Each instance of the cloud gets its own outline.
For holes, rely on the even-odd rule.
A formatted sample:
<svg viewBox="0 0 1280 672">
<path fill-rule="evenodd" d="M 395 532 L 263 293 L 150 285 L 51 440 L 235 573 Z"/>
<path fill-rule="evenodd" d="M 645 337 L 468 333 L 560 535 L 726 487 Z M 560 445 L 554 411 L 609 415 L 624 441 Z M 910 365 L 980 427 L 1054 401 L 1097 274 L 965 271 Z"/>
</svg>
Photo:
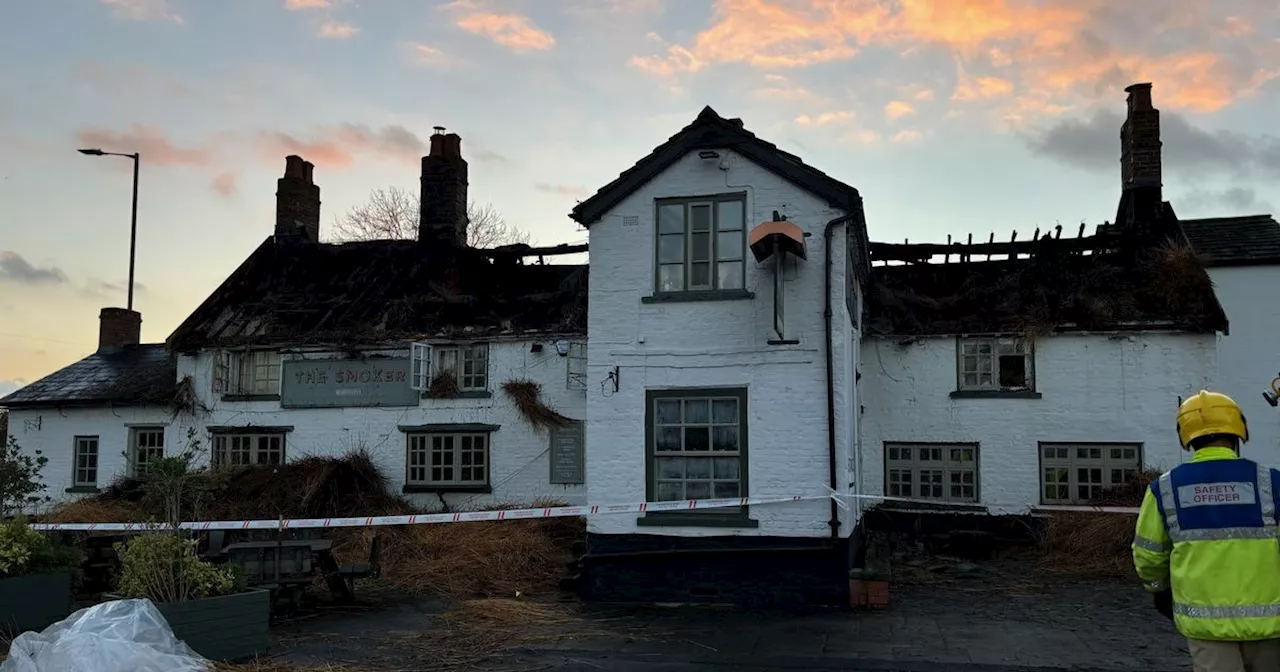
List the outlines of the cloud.
<svg viewBox="0 0 1280 672">
<path fill-rule="evenodd" d="M 527 17 L 516 14 L 505 14 L 474 12 L 461 17 L 455 22 L 458 27 L 470 33 L 486 36 L 498 44 L 518 53 L 549 50 L 557 44 L 554 36 L 538 27 Z"/>
<path fill-rule="evenodd" d="M 891 120 L 895 120 L 907 116 L 915 114 L 915 108 L 909 103 L 902 101 L 892 101 L 885 106 L 885 116 Z"/>
<path fill-rule="evenodd" d="M 209 185 L 215 192 L 224 197 L 229 197 L 233 195 L 237 188 L 237 177 L 235 173 L 231 172 L 224 172 L 214 177 Z"/>
<path fill-rule="evenodd" d="M 211 153 L 204 148 L 194 149 L 176 147 L 167 139 L 161 131 L 151 126 L 142 124 L 134 124 L 128 131 L 117 132 L 95 127 L 84 128 L 77 133 L 77 138 L 81 146 L 87 148 L 98 148 L 125 153 L 140 153 L 142 162 L 153 165 L 172 166 L 186 165 L 191 166 L 207 165 L 211 159 Z"/>
<path fill-rule="evenodd" d="M 327 8 L 331 6 L 329 0 L 285 0 L 285 8 L 290 11 L 296 11 L 305 10 Z"/>
<path fill-rule="evenodd" d="M 534 188 L 539 191 L 560 195 L 573 196 L 585 195 L 586 191 L 584 188 L 570 185 L 542 183 L 535 183 Z"/>
<path fill-rule="evenodd" d="M 260 135 L 262 152 L 273 161 L 278 159 L 281 154 L 296 154 L 319 165 L 335 168 L 346 168 L 353 164 L 356 154 L 364 153 L 400 161 L 415 162 L 427 152 L 427 146 L 417 135 L 402 126 L 392 125 L 375 130 L 365 125 L 349 124 L 321 127 L 313 130 L 309 139 L 300 138 L 284 132 L 268 132 Z"/>
<path fill-rule="evenodd" d="M 43 268 L 34 266 L 18 253 L 11 251 L 0 251 L 0 281 L 10 281 L 18 284 L 33 285 L 58 285 L 68 283 L 68 278 L 64 272 L 55 266 L 50 266 Z"/>
<path fill-rule="evenodd" d="M 843 140 L 857 144 L 869 145 L 878 142 L 881 138 L 880 134 L 874 131 L 864 129 L 853 131 L 842 137 Z"/>
<path fill-rule="evenodd" d="M 113 282 L 98 280 L 89 280 L 81 290 L 81 293 L 89 297 L 97 299 L 118 299 L 128 294 L 127 281 Z M 148 286 L 135 281 L 134 288 L 136 294 L 143 294 L 149 291 Z"/>
<path fill-rule="evenodd" d="M 19 378 L 17 379 L 8 379 L 0 380 L 0 397 L 6 396 L 11 393 L 23 387 L 28 384 L 28 381 Z"/>
<path fill-rule="evenodd" d="M 410 43 L 407 47 L 410 60 L 417 65 L 430 68 L 445 68 L 453 65 L 457 62 L 448 54 L 436 47 L 420 43 Z"/>
<path fill-rule="evenodd" d="M 836 110 L 819 113 L 815 115 L 802 114 L 795 118 L 795 123 L 802 126 L 824 126 L 828 125 L 848 122 L 853 120 L 855 116 L 855 112 L 848 110 Z"/>
<path fill-rule="evenodd" d="M 167 21 L 182 25 L 184 21 L 181 16 L 172 10 L 168 0 L 99 0 L 112 8 L 112 16 L 116 18 L 138 21 Z"/>
<path fill-rule="evenodd" d="M 1197 112 L 1213 112 L 1257 91 L 1266 82 L 1280 76 L 1280 43 L 1267 37 L 1280 29 L 1273 0 L 1225 0 L 1221 4 L 1196 0 L 1165 0 L 1156 14 L 1144 3 L 1118 3 L 1102 0 L 715 0 L 712 24 L 684 43 L 668 45 L 663 53 L 637 56 L 631 62 L 645 71 L 663 75 L 691 73 L 722 64 L 743 64 L 759 68 L 798 68 L 854 58 L 872 48 L 882 53 L 947 56 L 974 68 L 975 81 L 959 88 L 958 103 L 1004 96 L 1032 99 L 1047 108 L 1090 104 L 1112 97 L 1134 81 L 1154 81 L 1163 88 L 1169 108 Z M 1226 12 L 1233 18 L 1228 23 L 1219 18 Z"/>
<path fill-rule="evenodd" d="M 902 130 L 893 136 L 892 141 L 896 143 L 908 143 L 918 141 L 924 137 L 921 132 L 914 130 Z"/>
<path fill-rule="evenodd" d="M 991 99 L 1009 95 L 1013 92 L 1013 84 L 1007 80 L 991 76 L 969 77 L 961 65 L 958 69 L 957 82 L 951 100 L 964 102 Z"/>
<path fill-rule="evenodd" d="M 1161 113 L 1163 164 L 1166 172 L 1221 172 L 1244 176 L 1280 178 L 1280 138 L 1273 136 L 1250 136 L 1230 131 L 1206 131 L 1191 124 L 1185 117 L 1171 113 Z M 1041 130 L 1023 134 L 1022 139 L 1033 153 L 1084 169 L 1110 172 L 1117 171 L 1120 154 L 1119 131 L 1125 119 L 1120 114 L 1103 109 L 1086 119 L 1066 119 Z"/>
<path fill-rule="evenodd" d="M 1232 187 L 1223 191 L 1193 190 L 1187 193 L 1185 197 L 1170 199 L 1181 215 L 1201 213 L 1213 216 L 1226 216 L 1275 212 L 1275 208 L 1271 203 L 1259 198 L 1254 189 L 1239 187 Z"/>
<path fill-rule="evenodd" d="M 322 38 L 331 39 L 346 39 L 351 37 L 358 33 L 359 29 L 348 23 L 340 22 L 331 20 L 323 22 L 317 31 L 317 36 Z"/>
<path fill-rule="evenodd" d="M 767 83 L 764 87 L 756 89 L 751 92 L 752 97 L 778 101 L 791 101 L 810 100 L 817 97 L 815 93 L 809 89 L 793 82 L 785 76 L 776 74 L 767 74 L 764 78 Z"/>
</svg>

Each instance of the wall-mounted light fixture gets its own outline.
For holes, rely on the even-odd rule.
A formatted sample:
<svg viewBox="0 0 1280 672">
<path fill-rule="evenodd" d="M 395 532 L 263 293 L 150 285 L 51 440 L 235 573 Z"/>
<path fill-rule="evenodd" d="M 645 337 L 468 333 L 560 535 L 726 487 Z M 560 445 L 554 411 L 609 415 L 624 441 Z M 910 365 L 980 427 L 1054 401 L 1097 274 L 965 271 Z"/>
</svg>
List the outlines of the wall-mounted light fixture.
<svg viewBox="0 0 1280 672">
<path fill-rule="evenodd" d="M 558 355 L 563 357 L 568 355 L 569 351 L 570 345 L 568 341 L 563 340 L 559 340 L 555 342 L 555 347 Z"/>
<path fill-rule="evenodd" d="M 719 152 L 712 150 L 703 150 L 699 152 L 700 159 L 709 160 L 721 158 Z"/>
</svg>

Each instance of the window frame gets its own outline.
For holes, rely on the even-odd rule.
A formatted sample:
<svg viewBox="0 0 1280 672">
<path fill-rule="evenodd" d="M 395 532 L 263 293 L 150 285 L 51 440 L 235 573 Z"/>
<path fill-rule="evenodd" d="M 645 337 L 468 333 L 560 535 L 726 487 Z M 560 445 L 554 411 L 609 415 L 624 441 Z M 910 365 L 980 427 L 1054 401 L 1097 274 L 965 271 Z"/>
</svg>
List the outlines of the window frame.
<svg viewBox="0 0 1280 672">
<path fill-rule="evenodd" d="M 211 440 L 210 463 L 213 468 L 237 468 L 247 466 L 280 465 L 285 464 L 288 458 L 288 432 L 282 430 L 247 428 L 242 430 L 230 430 L 214 432 Z M 236 463 L 228 459 L 233 452 L 240 452 L 229 444 L 235 439 L 250 439 L 253 445 L 248 449 L 250 458 L 256 458 L 259 453 L 270 452 L 276 449 L 262 447 L 260 441 L 265 438 L 277 438 L 279 442 L 278 451 L 280 455 L 278 462 L 262 462 L 254 459 L 241 463 Z"/>
<path fill-rule="evenodd" d="M 652 243 L 653 300 L 712 298 L 749 298 L 752 294 L 746 290 L 747 260 L 747 234 L 748 202 L 747 193 L 743 191 L 698 196 L 659 198 L 654 200 Z M 682 285 L 680 289 L 662 289 L 661 268 L 675 263 L 663 264 L 661 240 L 664 235 L 661 229 L 661 214 L 663 207 L 681 206 L 683 210 L 682 253 Z M 707 260 L 709 267 L 709 284 L 705 286 L 690 285 L 694 236 L 691 227 L 691 209 L 698 206 L 709 206 L 711 215 Z M 721 203 L 739 203 L 743 216 L 738 229 L 724 229 L 725 233 L 739 232 L 742 251 L 737 259 L 718 259 L 720 229 L 720 207 Z M 740 263 L 737 287 L 724 288 L 720 286 L 719 268 L 722 263 Z"/>
<path fill-rule="evenodd" d="M 498 426 L 484 425 L 451 425 L 402 427 L 405 442 L 404 481 L 402 493 L 477 493 L 486 494 L 492 492 L 492 473 L 493 439 Z M 433 450 L 431 439 L 448 437 L 453 439 L 452 451 L 454 458 L 453 468 L 459 471 L 463 468 L 461 455 L 464 450 L 462 438 L 484 437 L 483 460 L 484 481 L 430 481 L 430 460 Z M 411 475 L 414 468 L 424 469 L 428 480 L 413 480 Z M 425 455 L 424 464 L 414 465 L 413 454 L 415 450 L 421 450 Z M 426 445 L 415 449 L 415 440 L 423 440 Z"/>
<path fill-rule="evenodd" d="M 1124 458 L 1114 458 L 1109 455 L 1111 450 L 1135 449 L 1136 466 L 1128 471 L 1141 472 L 1145 467 L 1145 446 L 1144 442 L 1128 441 L 1094 442 L 1086 441 L 1077 442 L 1065 441 L 1037 441 L 1039 504 L 1049 506 L 1076 505 L 1088 505 L 1088 500 L 1082 500 L 1078 497 L 1079 479 L 1078 469 L 1099 468 L 1103 470 L 1103 483 L 1091 492 L 1090 498 L 1096 493 L 1128 482 L 1121 474 L 1122 480 L 1118 483 L 1109 480 L 1107 471 L 1117 468 L 1110 463 L 1114 460 L 1124 462 Z M 1047 468 L 1062 469 L 1067 470 L 1067 480 L 1065 484 L 1068 496 L 1066 500 L 1047 498 L 1048 484 L 1045 479 Z M 1102 458 L 1078 458 L 1078 449 L 1102 449 Z M 1046 448 L 1065 449 L 1069 451 L 1067 458 L 1046 458 Z M 1100 466 L 1079 466 L 1078 462 L 1083 459 L 1086 465 L 1096 459 Z"/>
<path fill-rule="evenodd" d="M 73 439 L 72 475 L 70 492 L 96 492 L 98 488 L 98 479 L 100 467 L 101 447 L 100 435 L 75 435 Z M 92 444 L 92 451 L 85 456 L 92 458 L 92 466 L 81 466 L 82 447 Z M 92 479 L 81 478 L 82 470 L 87 476 L 91 471 Z"/>
<path fill-rule="evenodd" d="M 658 401 L 673 399 L 733 399 L 737 401 L 738 425 L 739 497 L 749 497 L 749 396 L 747 386 L 734 387 L 646 389 L 645 394 L 645 442 L 644 451 L 646 501 L 657 502 L 656 406 Z M 749 516 L 749 506 L 699 510 L 647 512 L 636 521 L 640 526 L 670 526 L 756 528 L 760 524 Z M 709 455 L 715 452 L 708 449 Z"/>
<path fill-rule="evenodd" d="M 990 335 L 971 335 L 957 336 L 955 346 L 956 389 L 951 394 L 952 398 L 975 397 L 1000 398 L 1041 398 L 1042 394 L 1037 390 L 1036 371 L 1036 340 L 1022 336 L 994 334 Z M 1026 386 L 1004 386 L 1000 384 L 1000 358 L 1007 356 L 1000 352 L 1003 345 L 1023 349 Z M 966 374 L 980 375 L 988 372 L 982 371 L 980 361 L 978 370 L 970 371 L 966 368 L 966 357 L 991 357 L 991 383 L 972 385 L 966 383 Z M 990 349 L 990 354 L 975 353 L 971 355 L 966 353 L 966 346 L 988 345 Z"/>
<path fill-rule="evenodd" d="M 491 343 L 484 341 L 476 342 L 444 343 L 429 343 L 415 342 L 411 344 L 410 355 L 410 381 L 412 389 L 419 392 L 421 396 L 428 397 L 432 381 L 441 373 L 445 355 L 453 354 L 455 377 L 457 382 L 459 398 L 486 398 L 492 396 L 491 384 L 492 380 L 491 368 L 492 350 Z M 484 365 L 483 372 L 466 374 L 467 353 L 482 348 Z M 467 385 L 468 379 L 472 379 L 483 376 L 483 385 Z M 464 372 L 457 372 L 458 367 L 462 368 Z M 474 363 L 474 356 L 470 361 Z"/>
<path fill-rule="evenodd" d="M 223 400 L 232 401 L 279 400 L 282 386 L 283 355 L 277 350 L 254 348 L 256 349 L 222 350 L 215 352 L 213 380 L 214 391 L 221 394 Z M 256 376 L 265 368 L 266 376 L 260 379 Z M 265 362 L 254 361 L 260 357 L 265 358 Z M 248 373 L 248 383 L 246 383 L 246 373 Z"/>
<path fill-rule="evenodd" d="M 980 442 L 927 442 L 885 441 L 882 448 L 883 472 L 883 493 L 890 497 L 902 497 L 949 505 L 982 505 L 982 452 Z M 943 496 L 939 498 L 920 494 L 919 486 L 923 484 L 920 474 L 922 468 L 931 468 L 933 464 L 941 464 Z M 956 499 L 950 493 L 951 473 L 963 473 L 967 471 L 973 472 L 973 499 Z M 894 491 L 891 471 L 903 469 L 904 463 L 911 472 L 912 493 L 904 495 Z M 935 448 L 945 451 L 941 460 L 920 460 L 914 449 L 919 447 Z M 950 451 L 972 449 L 974 454 L 971 468 L 962 466 L 965 461 L 952 461 Z M 890 449 L 900 449 L 908 447 L 913 449 L 911 460 L 890 459 Z M 928 463 L 928 467 L 922 467 L 922 463 Z"/>
<path fill-rule="evenodd" d="M 165 455 L 167 439 L 166 434 L 166 427 L 162 425 L 141 425 L 129 427 L 128 446 L 128 473 L 135 478 L 143 475 L 139 470 L 140 464 L 150 463 L 152 459 L 162 459 Z M 139 463 L 139 437 L 144 434 L 156 434 L 160 437 L 159 452 L 158 456 L 151 456 Z M 154 449 L 158 446 L 147 446 L 148 449 Z"/>
</svg>

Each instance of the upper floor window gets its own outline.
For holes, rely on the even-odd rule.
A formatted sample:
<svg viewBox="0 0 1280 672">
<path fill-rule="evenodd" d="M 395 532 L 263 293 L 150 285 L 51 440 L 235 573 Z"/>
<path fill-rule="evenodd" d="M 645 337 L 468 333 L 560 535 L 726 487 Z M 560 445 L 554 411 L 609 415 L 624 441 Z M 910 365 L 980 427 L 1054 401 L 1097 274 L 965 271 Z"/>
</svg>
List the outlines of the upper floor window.
<svg viewBox="0 0 1280 672">
<path fill-rule="evenodd" d="M 745 212 L 745 197 L 741 193 L 696 199 L 664 200 L 657 201 L 656 293 L 695 291 L 739 290 L 744 288 Z"/>
<path fill-rule="evenodd" d="M 227 395 L 264 396 L 280 395 L 281 363 L 280 354 L 274 351 L 260 350 L 249 350 L 233 352 L 220 352 L 216 354 L 213 382 L 215 391 Z"/>
<path fill-rule="evenodd" d="M 422 343 L 414 343 L 411 352 L 411 381 L 413 389 L 443 397 L 454 396 L 458 393 L 484 393 L 488 391 L 488 371 L 489 345 L 485 343 L 462 345 L 434 345 Z"/>
<path fill-rule="evenodd" d="M 982 337 L 978 338 L 964 338 L 959 341 L 958 389 L 962 391 L 1034 391 L 1034 354 L 1032 344 L 1023 338 Z"/>
</svg>

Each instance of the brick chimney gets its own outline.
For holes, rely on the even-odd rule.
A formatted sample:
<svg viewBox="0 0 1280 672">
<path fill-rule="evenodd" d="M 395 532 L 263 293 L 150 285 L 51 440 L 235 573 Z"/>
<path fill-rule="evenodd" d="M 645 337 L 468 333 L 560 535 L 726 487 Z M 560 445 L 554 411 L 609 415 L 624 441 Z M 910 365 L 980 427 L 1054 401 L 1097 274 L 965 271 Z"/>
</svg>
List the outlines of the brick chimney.
<svg viewBox="0 0 1280 672">
<path fill-rule="evenodd" d="M 301 241 L 318 242 L 320 221 L 320 190 L 313 180 L 313 164 L 296 155 L 291 155 L 286 158 L 286 166 L 284 176 L 278 179 L 275 236 L 277 241 Z"/>
<path fill-rule="evenodd" d="M 1127 87 L 1127 116 L 1120 133 L 1121 143 L 1122 202 L 1132 228 L 1139 229 L 1149 229 L 1160 220 L 1163 207 L 1162 184 L 1162 148 L 1159 111 L 1153 107 L 1150 83 L 1138 83 Z"/>
<path fill-rule="evenodd" d="M 122 308 L 108 308 L 100 309 L 100 319 L 99 352 L 117 350 L 126 346 L 139 345 L 140 339 L 141 317 L 140 313 Z"/>
<path fill-rule="evenodd" d="M 421 159 L 421 182 L 420 213 L 418 240 L 422 244 L 437 248 L 458 248 L 466 245 L 468 220 L 467 212 L 468 196 L 468 163 L 462 158 L 460 136 L 453 133 L 444 134 L 444 128 L 435 126 L 435 133 L 431 136 L 429 155 Z"/>
</svg>

